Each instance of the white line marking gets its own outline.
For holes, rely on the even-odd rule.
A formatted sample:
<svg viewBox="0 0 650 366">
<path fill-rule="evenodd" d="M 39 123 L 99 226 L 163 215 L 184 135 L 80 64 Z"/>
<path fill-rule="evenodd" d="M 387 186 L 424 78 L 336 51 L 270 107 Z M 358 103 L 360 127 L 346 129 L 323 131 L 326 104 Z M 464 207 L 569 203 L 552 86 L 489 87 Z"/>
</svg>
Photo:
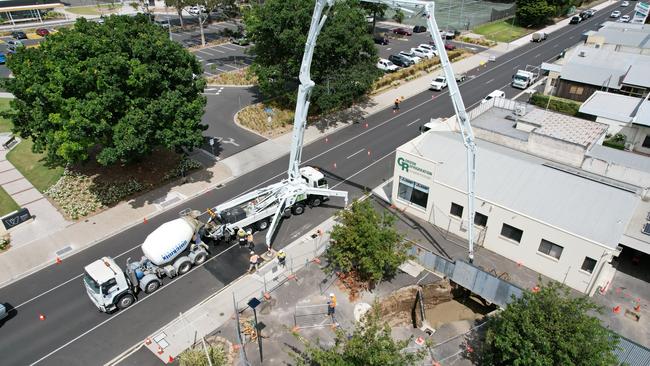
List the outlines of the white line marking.
<svg viewBox="0 0 650 366">
<path fill-rule="evenodd" d="M 239 70 L 240 68 L 241 67 L 236 67 L 229 64 L 225 64 L 222 66 L 226 66 L 231 68 L 235 70 Z"/>
<path fill-rule="evenodd" d="M 217 46 L 231 51 L 237 51 L 237 49 L 233 48 L 231 48 L 227 47 L 223 44 Z"/>
<path fill-rule="evenodd" d="M 211 48 L 208 49 L 224 54 L 225 54 L 225 52 L 220 50 L 213 47 Z"/>
<path fill-rule="evenodd" d="M 485 82 L 485 84 L 488 84 L 495 80 L 494 78 L 491 79 Z"/>
<path fill-rule="evenodd" d="M 518 70 L 520 66 L 521 65 L 515 65 L 517 66 L 513 67 L 513 70 Z"/>
<path fill-rule="evenodd" d="M 571 39 L 575 38 L 575 36 L 571 36 L 567 39 Z"/>
<path fill-rule="evenodd" d="M 333 188 L 330 189 L 334 189 L 338 186 L 348 181 L 352 178 L 368 169 L 385 158 L 389 156 L 395 152 L 393 151 L 383 156 L 369 165 L 358 171 L 352 175 L 346 178 L 342 181 L 331 187 Z"/>
<path fill-rule="evenodd" d="M 556 44 L 552 47 L 555 48 L 556 48 L 560 45 Z"/>
<path fill-rule="evenodd" d="M 541 56 L 541 53 L 539 53 L 535 55 L 534 58 L 537 58 Z"/>
<path fill-rule="evenodd" d="M 418 122 L 419 120 L 420 122 L 420 118 L 419 118 L 415 120 L 414 121 L 409 123 L 409 124 L 406 125 L 409 126 L 413 125 L 413 124 Z"/>
<path fill-rule="evenodd" d="M 220 256 L 228 251 L 234 247 L 238 245 L 238 243 L 235 243 L 220 253 L 202 263 L 201 265 L 195 266 L 188 272 L 185 275 L 176 277 L 166 285 L 161 287 L 159 290 L 141 300 L 136 301 L 135 303 L 126 309 L 120 311 L 104 321 L 96 325 L 90 329 L 74 338 L 31 364 L 32 366 L 42 361 L 83 337 L 89 333 L 102 326 L 113 319 L 125 313 L 139 304 L 144 302 L 165 290 L 165 289 L 170 287 L 171 284 L 182 278 L 183 278 L 193 271 L 200 268 L 209 262 Z"/>
<path fill-rule="evenodd" d="M 350 155 L 345 159 L 349 159 L 354 156 L 366 150 L 364 149 L 362 149 L 356 152 L 351 155 Z"/>
<path fill-rule="evenodd" d="M 211 57 L 213 56 L 215 56 L 211 54 L 201 50 L 197 50 L 194 52 L 198 53 L 202 53 L 207 55 Z"/>
</svg>

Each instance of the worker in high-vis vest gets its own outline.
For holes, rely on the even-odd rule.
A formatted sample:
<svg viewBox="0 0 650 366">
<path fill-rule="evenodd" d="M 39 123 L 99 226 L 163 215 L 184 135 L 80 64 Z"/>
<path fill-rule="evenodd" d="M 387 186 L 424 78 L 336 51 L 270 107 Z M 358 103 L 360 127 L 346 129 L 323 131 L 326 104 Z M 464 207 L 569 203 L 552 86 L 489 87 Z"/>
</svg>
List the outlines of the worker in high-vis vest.
<svg viewBox="0 0 650 366">
<path fill-rule="evenodd" d="M 247 242 L 246 239 L 246 230 L 245 232 L 242 228 L 239 228 L 238 232 L 237 230 L 238 241 L 239 239 L 239 244 L 241 247 L 245 246 Z"/>
<path fill-rule="evenodd" d="M 286 263 L 286 253 L 282 250 L 280 250 L 277 254 L 278 263 L 282 266 L 284 267 Z"/>
<path fill-rule="evenodd" d="M 254 246 L 252 230 L 248 230 L 246 237 L 247 244 L 249 249 L 252 250 L 253 250 Z"/>
<path fill-rule="evenodd" d="M 337 303 L 336 297 L 334 293 L 330 293 L 329 296 L 327 303 L 328 308 L 327 311 L 328 316 L 332 317 L 333 321 L 334 320 L 335 310 Z"/>
</svg>

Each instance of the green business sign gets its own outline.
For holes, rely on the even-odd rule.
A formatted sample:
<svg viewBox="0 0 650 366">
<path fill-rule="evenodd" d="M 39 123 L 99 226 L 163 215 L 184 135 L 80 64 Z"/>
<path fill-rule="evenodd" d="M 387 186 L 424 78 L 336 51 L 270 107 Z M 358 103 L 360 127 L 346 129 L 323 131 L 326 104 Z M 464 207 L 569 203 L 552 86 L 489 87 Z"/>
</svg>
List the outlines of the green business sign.
<svg viewBox="0 0 650 366">
<path fill-rule="evenodd" d="M 402 171 L 407 172 L 421 173 L 430 176 L 432 176 L 432 172 L 428 170 L 418 167 L 416 163 L 402 157 L 398 157 L 397 162 L 398 166 L 400 167 Z"/>
</svg>

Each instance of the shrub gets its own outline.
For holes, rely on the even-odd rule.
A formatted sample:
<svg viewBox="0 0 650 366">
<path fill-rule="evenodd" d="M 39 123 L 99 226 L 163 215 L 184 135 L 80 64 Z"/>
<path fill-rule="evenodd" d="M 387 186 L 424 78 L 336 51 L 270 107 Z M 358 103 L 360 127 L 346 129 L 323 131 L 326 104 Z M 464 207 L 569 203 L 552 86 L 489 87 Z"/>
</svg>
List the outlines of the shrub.
<svg viewBox="0 0 650 366">
<path fill-rule="evenodd" d="M 624 150 L 625 147 L 626 137 L 624 134 L 619 133 L 613 136 L 609 135 L 608 135 L 606 139 L 603 141 L 603 146 L 605 146 L 621 150 Z"/>
<path fill-rule="evenodd" d="M 576 116 L 579 114 L 579 110 L 581 103 L 566 99 L 551 96 L 547 96 L 539 93 L 534 93 L 530 99 L 530 103 L 545 109 L 548 107 L 548 109 L 556 112 L 566 114 L 572 116 Z"/>
</svg>

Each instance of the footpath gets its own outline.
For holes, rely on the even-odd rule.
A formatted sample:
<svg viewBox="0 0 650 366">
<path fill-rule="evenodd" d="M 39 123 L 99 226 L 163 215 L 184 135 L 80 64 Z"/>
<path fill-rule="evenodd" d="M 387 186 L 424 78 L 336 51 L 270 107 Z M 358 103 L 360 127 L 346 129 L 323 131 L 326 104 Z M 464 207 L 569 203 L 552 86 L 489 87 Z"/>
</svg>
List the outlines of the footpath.
<svg viewBox="0 0 650 366">
<path fill-rule="evenodd" d="M 141 343 L 135 345 L 108 364 L 115 366 L 144 345 L 164 363 L 172 363 L 180 353 L 191 346 L 198 340 L 214 332 L 228 322 L 235 319 L 236 313 L 248 307 L 247 301 L 253 297 L 263 300 L 272 298 L 274 291 L 287 282 L 300 277 L 299 270 L 315 260 L 325 251 L 329 238 L 329 231 L 335 222 L 330 219 L 319 225 L 317 229 L 292 242 L 283 249 L 287 254 L 287 266 L 280 266 L 275 258 L 267 258 L 261 268 L 253 274 L 245 274 L 178 317 L 178 318 L 154 333 Z M 251 160 L 251 154 L 273 160 L 287 153 L 286 148 L 289 144 L 291 136 L 287 134 L 266 142 L 220 162 L 229 166 L 232 174 L 241 173 L 267 163 Z M 396 98 L 408 98 L 429 89 L 431 79 L 443 71 L 439 69 L 430 74 L 411 81 L 372 97 L 367 106 L 362 108 L 363 115 L 369 115 L 390 107 Z M 530 34 L 509 43 L 501 43 L 492 48 L 453 63 L 454 73 L 463 73 L 474 70 L 480 70 L 489 61 L 530 42 Z M 307 129 L 304 142 L 308 143 L 347 125 L 349 121 L 340 123 L 321 133 L 313 126 Z M 568 24 L 567 19 L 541 30 L 547 33 L 553 32 Z M 526 286 L 535 283 L 535 274 L 530 274 L 521 280 Z M 597 11 L 612 4 L 608 1 L 594 7 Z M 234 166 L 230 163 L 236 161 L 238 165 Z"/>
</svg>

